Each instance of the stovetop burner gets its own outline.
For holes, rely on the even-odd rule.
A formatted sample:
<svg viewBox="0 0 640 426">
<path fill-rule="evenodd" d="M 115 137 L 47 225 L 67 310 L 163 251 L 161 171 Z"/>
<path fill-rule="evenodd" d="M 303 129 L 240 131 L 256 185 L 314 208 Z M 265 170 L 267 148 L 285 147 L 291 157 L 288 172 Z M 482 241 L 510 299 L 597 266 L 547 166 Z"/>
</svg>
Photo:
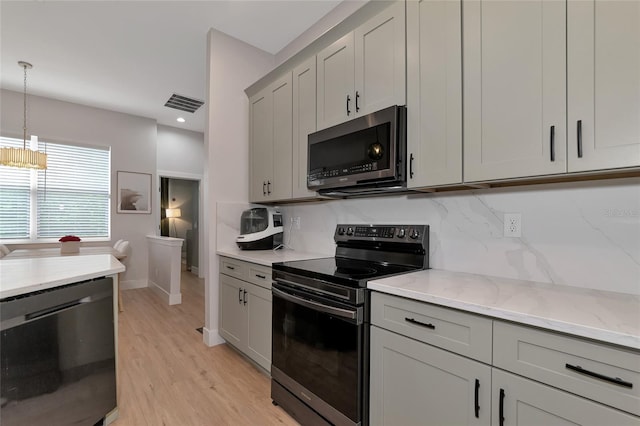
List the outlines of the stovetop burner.
<svg viewBox="0 0 640 426">
<path fill-rule="evenodd" d="M 275 279 L 278 271 L 302 277 L 358 288 L 366 287 L 366 281 L 428 268 L 428 225 L 337 225 L 334 237 L 336 248 L 336 255 L 331 257 L 275 263 L 272 267 Z"/>
<path fill-rule="evenodd" d="M 273 271 L 279 271 L 341 284 L 353 287 L 365 287 L 367 280 L 414 271 L 421 269 L 411 266 L 387 264 L 379 264 L 366 261 L 351 259 L 346 259 L 335 257 L 323 258 L 284 262 L 273 264 Z"/>
<path fill-rule="evenodd" d="M 367 277 L 375 275 L 377 271 L 373 268 L 358 268 L 342 267 L 338 266 L 335 271 L 335 275 L 347 277 Z"/>
</svg>

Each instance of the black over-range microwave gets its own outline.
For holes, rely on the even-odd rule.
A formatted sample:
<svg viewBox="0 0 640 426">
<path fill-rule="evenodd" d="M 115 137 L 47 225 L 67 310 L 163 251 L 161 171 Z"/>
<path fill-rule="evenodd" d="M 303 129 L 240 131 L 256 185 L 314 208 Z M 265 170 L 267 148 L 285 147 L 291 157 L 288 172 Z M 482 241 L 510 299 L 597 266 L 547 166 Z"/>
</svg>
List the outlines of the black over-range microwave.
<svg viewBox="0 0 640 426">
<path fill-rule="evenodd" d="M 309 189 L 315 190 L 324 195 L 337 196 L 362 195 L 406 190 L 406 106 L 393 106 L 314 133 L 308 135 L 307 185 Z"/>
</svg>

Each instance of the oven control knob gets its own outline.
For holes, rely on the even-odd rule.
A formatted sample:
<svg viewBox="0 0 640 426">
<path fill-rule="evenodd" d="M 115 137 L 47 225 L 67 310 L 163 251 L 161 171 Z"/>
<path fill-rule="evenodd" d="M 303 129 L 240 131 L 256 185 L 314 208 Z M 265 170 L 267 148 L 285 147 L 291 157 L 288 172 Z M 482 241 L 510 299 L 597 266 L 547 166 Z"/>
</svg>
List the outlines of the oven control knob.
<svg viewBox="0 0 640 426">
<path fill-rule="evenodd" d="M 409 235 L 410 238 L 413 239 L 417 239 L 420 235 L 420 234 L 419 230 L 415 229 L 411 229 Z"/>
<path fill-rule="evenodd" d="M 354 231 L 353 228 L 349 227 L 348 226 L 346 233 L 349 236 L 353 235 Z"/>
<path fill-rule="evenodd" d="M 338 229 L 338 235 L 344 235 L 345 231 L 346 230 L 342 227 L 341 227 L 339 228 Z"/>
<path fill-rule="evenodd" d="M 405 236 L 405 232 L 406 232 L 404 228 L 400 228 L 397 233 L 397 237 L 400 238 L 404 238 Z"/>
</svg>

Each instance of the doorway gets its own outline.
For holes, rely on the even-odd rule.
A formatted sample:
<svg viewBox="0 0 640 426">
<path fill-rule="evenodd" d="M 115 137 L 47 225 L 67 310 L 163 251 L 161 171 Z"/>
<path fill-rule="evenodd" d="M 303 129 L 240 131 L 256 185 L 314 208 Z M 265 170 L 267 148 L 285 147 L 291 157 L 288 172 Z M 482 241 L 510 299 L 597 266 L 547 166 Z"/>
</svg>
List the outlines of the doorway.
<svg viewBox="0 0 640 426">
<path fill-rule="evenodd" d="M 181 262 L 184 269 L 198 275 L 199 263 L 199 204 L 200 180 L 165 177 L 160 177 L 160 203 L 161 209 L 160 232 L 161 236 L 173 237 L 183 239 Z"/>
</svg>

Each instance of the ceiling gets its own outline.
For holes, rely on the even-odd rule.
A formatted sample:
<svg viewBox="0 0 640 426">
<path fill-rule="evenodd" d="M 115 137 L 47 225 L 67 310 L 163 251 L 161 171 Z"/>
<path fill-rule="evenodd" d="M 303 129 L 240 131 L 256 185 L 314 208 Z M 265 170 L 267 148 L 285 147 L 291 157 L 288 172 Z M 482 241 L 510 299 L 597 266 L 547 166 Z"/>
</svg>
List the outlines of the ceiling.
<svg viewBox="0 0 640 426">
<path fill-rule="evenodd" d="M 22 92 L 23 88 L 23 69 L 16 63 L 22 59 L 35 65 L 27 74 L 28 93 L 75 103 L 157 119 L 157 123 L 200 132 L 204 131 L 206 105 L 193 114 L 164 107 L 164 103 L 174 93 L 206 101 L 206 35 L 210 28 L 214 28 L 270 53 L 275 54 L 339 4 L 340 0 L 254 1 L 48 1 L 2 1 L 0 6 L 0 88 Z M 175 120 L 182 115 L 187 121 L 181 124 Z"/>
</svg>

